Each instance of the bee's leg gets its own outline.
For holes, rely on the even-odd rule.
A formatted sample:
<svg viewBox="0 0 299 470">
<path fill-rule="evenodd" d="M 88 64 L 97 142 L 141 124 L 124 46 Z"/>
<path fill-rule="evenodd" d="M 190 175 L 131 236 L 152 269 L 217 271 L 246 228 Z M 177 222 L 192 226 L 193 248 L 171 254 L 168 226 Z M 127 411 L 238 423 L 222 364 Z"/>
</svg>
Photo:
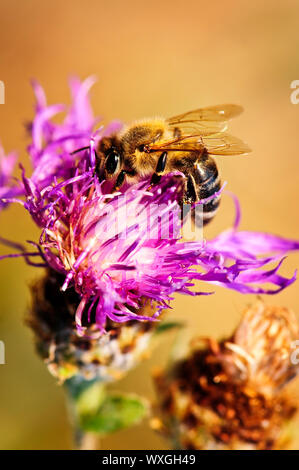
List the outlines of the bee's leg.
<svg viewBox="0 0 299 470">
<path fill-rule="evenodd" d="M 121 170 L 116 180 L 113 191 L 118 191 L 123 184 L 125 179 L 126 172 L 125 170 Z"/>
<path fill-rule="evenodd" d="M 113 191 L 117 191 L 120 189 L 123 184 L 125 180 L 125 176 L 128 175 L 132 177 L 136 176 L 136 172 L 133 170 L 121 170 L 120 173 L 119 173 L 114 186 Z"/>
<path fill-rule="evenodd" d="M 187 177 L 186 186 L 186 187 L 181 207 L 182 219 L 182 221 L 184 221 L 188 215 L 191 209 L 191 216 L 194 221 L 195 215 L 195 211 L 194 206 L 192 209 L 192 205 L 199 200 L 196 187 L 196 183 L 194 178 L 190 173 Z"/>
<path fill-rule="evenodd" d="M 152 176 L 151 181 L 151 186 L 157 184 L 158 184 L 165 169 L 167 161 L 167 153 L 165 150 L 160 156 L 158 160 L 155 172 Z"/>
<path fill-rule="evenodd" d="M 126 172 L 125 170 L 122 170 L 118 175 L 115 183 L 113 188 L 111 192 L 114 193 L 112 192 L 118 191 L 124 182 L 125 178 Z M 108 203 L 108 199 L 106 202 Z"/>
</svg>

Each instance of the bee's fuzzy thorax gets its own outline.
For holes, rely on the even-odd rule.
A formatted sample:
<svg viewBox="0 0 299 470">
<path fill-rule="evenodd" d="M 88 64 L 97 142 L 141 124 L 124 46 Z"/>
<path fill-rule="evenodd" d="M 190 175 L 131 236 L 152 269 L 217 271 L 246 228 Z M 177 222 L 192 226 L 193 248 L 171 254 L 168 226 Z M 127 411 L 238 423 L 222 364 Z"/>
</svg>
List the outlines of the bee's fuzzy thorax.
<svg viewBox="0 0 299 470">
<path fill-rule="evenodd" d="M 130 128 L 139 127 L 152 127 L 164 129 L 166 128 L 166 122 L 165 118 L 160 116 L 155 116 L 157 117 L 151 117 L 141 118 L 133 121 L 129 124 L 124 125 L 120 132 L 119 133 L 119 137 L 121 138 L 127 133 Z"/>
</svg>

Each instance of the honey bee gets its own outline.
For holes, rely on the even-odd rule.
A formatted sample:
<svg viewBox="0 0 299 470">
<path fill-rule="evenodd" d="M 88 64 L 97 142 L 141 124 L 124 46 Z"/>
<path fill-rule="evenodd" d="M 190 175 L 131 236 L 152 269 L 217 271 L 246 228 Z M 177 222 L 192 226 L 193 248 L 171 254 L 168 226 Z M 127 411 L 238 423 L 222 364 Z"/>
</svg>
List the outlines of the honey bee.
<svg viewBox="0 0 299 470">
<path fill-rule="evenodd" d="M 150 176 L 152 185 L 157 184 L 164 174 L 175 171 L 181 171 L 186 177 L 184 194 L 181 203 L 191 205 L 200 200 L 215 196 L 203 205 L 203 224 L 207 223 L 215 216 L 221 198 L 217 194 L 220 189 L 220 180 L 217 167 L 213 157 L 219 155 L 237 155 L 249 153 L 250 149 L 245 143 L 225 132 L 228 125 L 227 121 L 241 113 L 243 109 L 239 105 L 227 104 L 198 109 L 167 119 L 156 118 L 138 121 L 127 127 L 118 134 L 103 138 L 99 143 L 96 155 L 97 163 L 97 173 L 100 179 L 114 178 L 114 189 L 118 191 L 125 182 L 130 184 Z"/>
</svg>

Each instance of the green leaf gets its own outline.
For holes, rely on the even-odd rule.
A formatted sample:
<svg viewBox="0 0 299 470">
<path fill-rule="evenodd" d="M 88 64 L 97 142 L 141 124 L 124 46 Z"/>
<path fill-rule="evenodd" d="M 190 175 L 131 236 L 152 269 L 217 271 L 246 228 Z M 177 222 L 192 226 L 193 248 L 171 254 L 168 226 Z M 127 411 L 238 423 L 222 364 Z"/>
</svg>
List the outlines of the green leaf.
<svg viewBox="0 0 299 470">
<path fill-rule="evenodd" d="M 96 381 L 83 391 L 77 399 L 76 402 L 76 407 L 77 415 L 80 416 L 97 413 L 98 410 L 104 401 L 106 396 L 106 391 L 103 383 Z"/>
<path fill-rule="evenodd" d="M 184 323 L 182 322 L 174 321 L 170 321 L 168 322 L 163 322 L 158 325 L 155 329 L 155 334 L 157 335 L 168 331 L 177 328 L 182 328 L 184 327 Z"/>
<path fill-rule="evenodd" d="M 65 381 L 64 383 L 64 387 L 72 398 L 73 400 L 77 401 L 83 393 L 85 393 L 88 389 L 96 384 L 97 384 L 101 383 L 96 379 L 87 380 L 81 376 L 77 375 L 76 375 L 71 378 Z"/>
<path fill-rule="evenodd" d="M 106 396 L 96 413 L 81 414 L 80 419 L 80 426 L 84 431 L 100 433 L 101 434 L 108 434 L 138 424 L 148 413 L 148 404 L 146 400 L 139 396 L 114 393 Z"/>
</svg>

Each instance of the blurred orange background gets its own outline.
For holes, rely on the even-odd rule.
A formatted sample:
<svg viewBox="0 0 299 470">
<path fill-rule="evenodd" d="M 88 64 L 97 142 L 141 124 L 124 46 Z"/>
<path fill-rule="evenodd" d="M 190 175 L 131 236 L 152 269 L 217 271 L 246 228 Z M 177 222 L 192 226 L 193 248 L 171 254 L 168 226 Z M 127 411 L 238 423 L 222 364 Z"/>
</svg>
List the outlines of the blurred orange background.
<svg viewBox="0 0 299 470">
<path fill-rule="evenodd" d="M 272 232 L 298 239 L 299 106 L 290 103 L 291 82 L 299 77 L 299 6 L 297 0 L 259 1 L 230 0 L 216 1 L 188 0 L 184 1 L 90 0 L 43 0 L 0 0 L 0 78 L 6 86 L 5 104 L 0 106 L 0 135 L 6 151 L 17 149 L 24 164 L 29 168 L 25 148 L 28 142 L 23 125 L 33 116 L 33 96 L 29 83 L 30 78 L 36 77 L 45 88 L 50 103 L 69 102 L 67 79 L 71 74 L 77 74 L 82 78 L 94 73 L 99 79 L 92 92 L 92 100 L 96 114 L 103 116 L 106 123 L 115 117 L 125 121 L 153 115 L 171 116 L 197 107 L 229 102 L 243 104 L 246 112 L 231 125 L 232 132 L 249 143 L 254 152 L 246 157 L 219 157 L 218 162 L 223 179 L 228 181 L 228 188 L 239 196 L 243 210 L 242 228 Z M 67 449 L 71 447 L 71 434 L 68 423 L 63 389 L 58 387 L 34 351 L 31 333 L 22 321 L 29 301 L 28 283 L 38 275 L 36 269 L 26 266 L 22 260 L 5 260 L 0 263 L 0 340 L 5 342 L 7 364 L 0 366 L 0 449 Z M 196 299 L 178 296 L 168 317 L 184 319 L 188 324 L 186 336 L 191 334 L 219 336 L 229 334 L 236 325 L 243 309 L 254 298 L 218 288 L 215 295 Z M 155 351 L 151 359 L 139 365 L 128 377 L 114 387 L 154 397 L 150 376 L 151 367 L 166 363 L 173 336 L 169 336 Z M 133 429 L 115 434 L 102 442 L 102 449 L 164 449 L 168 445 L 144 424 Z M 37 238 L 38 234 L 29 217 L 20 207 L 12 207 L 0 215 L 1 235 L 18 241 Z M 232 223 L 234 206 L 228 197 L 224 197 L 218 217 L 204 233 L 209 238 Z M 290 307 L 299 315 L 298 282 L 280 294 L 265 300 Z M 285 263 L 283 273 L 289 276 L 299 264 L 299 255 L 291 255 Z M 1 254 L 8 252 L 1 247 Z"/>
</svg>

